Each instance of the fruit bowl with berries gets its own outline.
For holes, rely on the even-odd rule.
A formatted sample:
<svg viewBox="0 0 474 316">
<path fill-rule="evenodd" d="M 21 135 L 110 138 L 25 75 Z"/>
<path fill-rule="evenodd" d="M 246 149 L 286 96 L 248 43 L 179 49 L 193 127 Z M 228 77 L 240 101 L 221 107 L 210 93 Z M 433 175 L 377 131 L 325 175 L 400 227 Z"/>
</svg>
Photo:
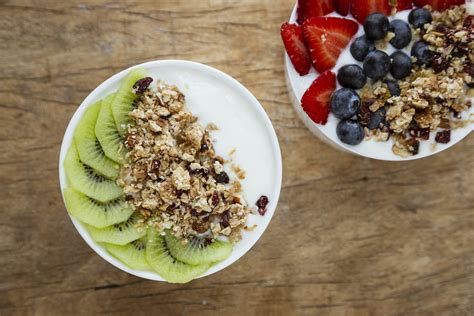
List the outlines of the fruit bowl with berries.
<svg viewBox="0 0 474 316">
<path fill-rule="evenodd" d="M 473 94 L 474 60 L 474 33 L 472 5 L 461 0 L 299 0 L 295 7 L 289 20 L 281 25 L 281 35 L 286 52 L 285 64 L 289 93 L 296 111 L 307 127 L 322 140 L 340 149 L 370 158 L 395 161 L 423 158 L 441 152 L 465 138 L 474 128 Z"/>
</svg>

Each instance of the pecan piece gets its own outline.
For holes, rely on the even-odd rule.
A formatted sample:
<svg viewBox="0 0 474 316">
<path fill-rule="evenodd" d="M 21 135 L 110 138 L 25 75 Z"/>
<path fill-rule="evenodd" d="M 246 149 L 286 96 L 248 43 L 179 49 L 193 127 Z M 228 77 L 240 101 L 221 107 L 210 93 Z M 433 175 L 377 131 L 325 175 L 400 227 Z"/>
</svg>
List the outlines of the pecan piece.
<svg viewBox="0 0 474 316">
<path fill-rule="evenodd" d="M 133 134 L 128 134 L 127 138 L 126 136 L 125 144 L 127 148 L 132 148 L 138 143 L 138 139 L 137 135 Z"/>
</svg>

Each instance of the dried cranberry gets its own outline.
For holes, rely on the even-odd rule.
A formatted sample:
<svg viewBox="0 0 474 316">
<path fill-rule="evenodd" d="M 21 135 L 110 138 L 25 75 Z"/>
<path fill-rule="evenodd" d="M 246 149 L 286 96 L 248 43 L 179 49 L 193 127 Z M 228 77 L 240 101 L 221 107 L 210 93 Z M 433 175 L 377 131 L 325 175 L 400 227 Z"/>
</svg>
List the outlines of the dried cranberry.
<svg viewBox="0 0 474 316">
<path fill-rule="evenodd" d="M 230 225 L 229 222 L 229 211 L 227 211 L 223 213 L 221 217 L 220 224 L 221 226 L 225 228 L 229 226 Z"/>
<path fill-rule="evenodd" d="M 133 134 L 129 134 L 126 138 L 125 143 L 126 147 L 131 148 L 132 148 L 138 143 L 138 139 L 137 135 Z"/>
<path fill-rule="evenodd" d="M 219 197 L 219 195 L 217 191 L 214 191 L 212 197 L 212 204 L 214 207 L 218 205 L 220 200 Z"/>
<path fill-rule="evenodd" d="M 369 107 L 375 102 L 375 99 L 368 99 L 366 100 L 362 100 L 360 107 L 359 114 L 358 113 L 359 121 L 360 123 L 365 126 L 367 125 L 369 121 L 371 116 L 371 112 Z"/>
<path fill-rule="evenodd" d="M 445 130 L 443 131 L 437 132 L 435 139 L 435 141 L 439 143 L 446 144 L 450 142 L 451 131 L 449 130 Z"/>
<path fill-rule="evenodd" d="M 430 65 L 435 71 L 436 72 L 440 72 L 447 69 L 449 67 L 450 63 L 448 59 L 442 57 L 441 55 L 437 54 L 431 59 Z"/>
<path fill-rule="evenodd" d="M 473 27 L 474 21 L 474 16 L 472 15 L 470 15 L 466 17 L 463 24 L 464 27 L 469 28 Z"/>
<path fill-rule="evenodd" d="M 269 202 L 269 200 L 267 196 L 263 195 L 257 200 L 256 205 L 258 207 L 258 211 L 262 216 L 265 215 L 266 211 L 266 208 Z"/>
<path fill-rule="evenodd" d="M 472 77 L 474 77 L 474 64 L 469 64 L 464 67 L 463 71 L 468 74 Z"/>
<path fill-rule="evenodd" d="M 217 183 L 228 184 L 230 180 L 228 174 L 224 171 L 216 175 L 216 181 Z"/>
<path fill-rule="evenodd" d="M 411 136 L 415 138 L 419 138 L 424 140 L 428 140 L 430 135 L 430 130 L 429 128 L 425 128 L 415 127 L 409 130 L 410 137 Z"/>
<path fill-rule="evenodd" d="M 153 160 L 150 167 L 150 172 L 156 174 L 158 174 L 159 173 L 159 169 L 161 164 L 159 160 Z"/>
<path fill-rule="evenodd" d="M 146 78 L 139 79 L 133 86 L 133 90 L 136 95 L 140 95 L 144 93 L 148 88 L 152 82 L 153 80 L 153 78 L 149 77 L 144 77 Z"/>
</svg>

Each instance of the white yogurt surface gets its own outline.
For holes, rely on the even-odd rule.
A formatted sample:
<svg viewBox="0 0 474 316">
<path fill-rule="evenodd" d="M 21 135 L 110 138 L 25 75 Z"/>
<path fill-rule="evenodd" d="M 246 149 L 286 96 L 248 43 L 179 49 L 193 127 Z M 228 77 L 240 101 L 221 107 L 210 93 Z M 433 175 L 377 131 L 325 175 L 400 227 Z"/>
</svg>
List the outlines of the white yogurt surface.
<svg viewBox="0 0 474 316">
<path fill-rule="evenodd" d="M 293 104 L 298 114 L 308 128 L 316 135 L 324 141 L 337 148 L 352 152 L 370 158 L 385 160 L 408 160 L 417 159 L 432 155 L 448 148 L 460 141 L 470 133 L 474 128 L 474 124 L 470 124 L 465 127 L 451 130 L 451 141 L 447 144 L 439 144 L 434 141 L 436 132 L 430 132 L 430 140 L 425 141 L 421 140 L 418 154 L 414 156 L 406 158 L 399 157 L 392 152 L 393 139 L 392 137 L 386 142 L 378 142 L 374 140 L 364 140 L 361 144 L 354 146 L 346 145 L 339 140 L 336 133 L 336 127 L 339 121 L 334 115 L 330 114 L 326 125 L 320 125 L 313 122 L 302 109 L 300 102 L 303 95 L 313 81 L 317 78 L 318 74 L 313 67 L 308 75 L 304 76 L 300 76 L 295 70 L 287 54 L 285 52 L 285 65 L 290 94 L 293 98 Z M 358 37 L 364 35 L 363 25 L 359 25 L 358 33 L 354 36 L 351 42 L 341 54 L 335 66 L 332 70 L 336 75 L 338 71 L 342 66 L 350 64 L 357 64 L 362 67 L 363 62 L 359 62 L 353 58 L 350 52 L 350 44 Z M 390 21 L 396 19 L 400 19 L 408 22 L 409 9 L 398 13 L 393 16 L 389 17 Z M 474 106 L 462 113 L 462 119 L 474 119 Z M 397 50 L 389 44 L 384 50 L 389 55 Z M 290 23 L 296 23 L 296 8 L 295 8 L 290 19 Z M 411 44 L 402 50 L 410 56 Z M 334 16 L 341 17 L 338 13 L 332 13 L 328 16 Z M 337 89 L 342 88 L 338 83 Z"/>
<path fill-rule="evenodd" d="M 61 149 L 60 164 L 60 181 L 62 190 L 67 186 L 63 165 L 64 158 L 71 142 L 74 129 L 87 107 L 118 89 L 120 82 L 132 68 L 143 67 L 154 80 L 160 79 L 169 84 L 176 85 L 185 96 L 187 108 L 198 117 L 200 125 L 206 126 L 209 122 L 216 124 L 220 130 L 210 133 L 215 145 L 216 153 L 227 160 L 232 158 L 233 162 L 246 172 L 246 178 L 241 181 L 244 199 L 252 206 L 262 194 L 268 196 L 269 204 L 265 216 L 250 214 L 247 224 L 250 227 L 256 223 L 255 230 L 248 232 L 243 231 L 243 239 L 235 245 L 231 257 L 211 267 L 203 276 L 214 273 L 228 266 L 245 254 L 258 240 L 268 225 L 276 208 L 280 192 L 282 176 L 282 168 L 281 155 L 276 135 L 268 116 L 253 95 L 237 81 L 216 69 L 196 63 L 183 61 L 155 61 L 132 67 L 110 78 L 93 91 L 84 101 L 73 116 L 66 131 Z M 110 255 L 98 244 L 94 242 L 79 221 L 72 220 L 78 231 L 88 244 L 103 258 L 115 266 L 129 273 L 152 280 L 163 280 L 158 274 L 146 271 L 132 270 Z M 236 179 L 234 174 L 227 165 L 226 170 L 230 177 Z M 235 152 L 232 156 L 228 155 L 234 148 Z"/>
</svg>

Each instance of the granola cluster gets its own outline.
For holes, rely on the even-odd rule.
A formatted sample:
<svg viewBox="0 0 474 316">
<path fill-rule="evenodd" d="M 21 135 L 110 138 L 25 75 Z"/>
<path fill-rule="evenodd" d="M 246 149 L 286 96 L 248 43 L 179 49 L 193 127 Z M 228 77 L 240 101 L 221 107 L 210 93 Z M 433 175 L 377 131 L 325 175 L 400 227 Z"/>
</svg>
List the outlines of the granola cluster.
<svg viewBox="0 0 474 316">
<path fill-rule="evenodd" d="M 178 237 L 186 237 L 199 235 L 211 240 L 219 236 L 225 236 L 234 242 L 239 240 L 249 214 L 252 210 L 240 194 L 241 186 L 239 180 L 230 180 L 228 175 L 224 170 L 225 160 L 215 154 L 209 132 L 216 126 L 205 128 L 198 123 L 197 118 L 185 109 L 185 97 L 177 88 L 159 81 L 156 89 L 147 88 L 138 92 L 142 95 L 130 115 L 132 122 L 125 140 L 125 145 L 129 150 L 127 156 L 128 162 L 122 169 L 118 182 L 123 188 L 135 210 L 143 216 L 146 223 L 160 231 L 169 230 Z M 244 176 L 241 170 L 240 179 Z"/>
<path fill-rule="evenodd" d="M 413 38 L 422 39 L 428 43 L 432 52 L 431 61 L 428 66 L 422 66 L 414 65 L 411 75 L 399 82 L 400 90 L 400 96 L 391 96 L 386 84 L 379 82 L 372 86 L 364 88 L 361 95 L 362 102 L 360 116 L 362 122 L 367 121 L 371 114 L 382 108 L 385 114 L 385 120 L 378 128 L 370 130 L 366 127 L 366 136 L 377 141 L 386 141 L 393 137 L 394 143 L 392 149 L 395 154 L 404 157 L 418 154 L 419 140 L 428 140 L 431 133 L 437 132 L 435 139 L 437 143 L 446 143 L 450 141 L 450 130 L 459 127 L 466 123 L 472 122 L 472 118 L 461 118 L 461 112 L 468 110 L 471 105 L 468 97 L 472 97 L 472 89 L 474 73 L 474 34 L 473 17 L 467 15 L 465 6 L 456 6 L 451 9 L 441 12 L 432 12 L 433 22 L 425 25 L 424 29 L 413 31 Z"/>
</svg>

